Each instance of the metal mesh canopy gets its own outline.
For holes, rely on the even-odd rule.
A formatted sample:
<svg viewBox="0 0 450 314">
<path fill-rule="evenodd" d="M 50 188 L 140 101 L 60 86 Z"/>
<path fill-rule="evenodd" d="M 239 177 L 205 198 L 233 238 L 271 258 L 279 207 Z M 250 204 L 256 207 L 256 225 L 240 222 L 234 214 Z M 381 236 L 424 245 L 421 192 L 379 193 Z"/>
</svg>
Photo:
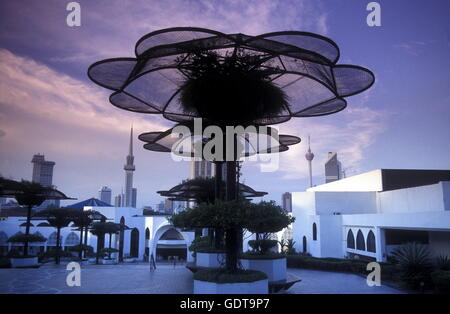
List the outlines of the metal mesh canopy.
<svg viewBox="0 0 450 314">
<path fill-rule="evenodd" d="M 250 36 L 243 34 L 226 34 L 204 28 L 181 27 L 160 30 L 147 34 L 138 41 L 135 48 L 136 58 L 115 58 L 99 61 L 90 66 L 88 75 L 95 83 L 114 91 L 110 97 L 110 102 L 121 109 L 150 114 L 163 114 L 165 118 L 177 122 L 189 121 L 200 115 L 185 111 L 180 103 L 180 84 L 186 77 L 186 62 L 192 54 L 198 51 L 212 51 L 220 55 L 226 55 L 238 48 L 248 55 L 259 56 L 262 61 L 258 66 L 270 72 L 270 81 L 283 90 L 288 97 L 288 101 L 279 113 L 257 119 L 253 124 L 263 125 L 280 123 L 288 120 L 292 117 L 308 117 L 332 114 L 344 109 L 347 104 L 344 98 L 364 91 L 374 83 L 374 76 L 372 72 L 362 67 L 353 65 L 336 65 L 339 58 L 339 48 L 332 40 L 316 34 L 296 31 L 288 31 L 269 33 L 256 36 Z"/>
<path fill-rule="evenodd" d="M 8 179 L 0 178 L 0 197 L 11 197 L 13 198 L 24 194 L 24 185 L 20 182 Z M 75 198 L 70 198 L 60 191 L 56 189 L 49 187 L 43 187 L 41 191 L 35 194 L 36 197 L 41 197 L 47 200 L 72 200 Z"/>
<path fill-rule="evenodd" d="M 291 145 L 299 144 L 301 139 L 296 136 L 281 134 L 278 135 L 278 139 L 275 135 L 276 130 L 270 127 L 261 128 L 247 128 L 247 132 L 237 137 L 237 148 L 240 153 L 238 157 L 246 157 L 258 154 L 274 153 L 287 151 Z M 150 132 L 141 134 L 138 138 L 145 143 L 144 148 L 151 151 L 164 152 L 172 152 L 177 155 L 187 157 L 195 157 L 195 147 L 194 143 L 201 141 L 201 148 L 203 152 L 203 146 L 213 139 L 198 135 L 192 135 L 186 136 L 182 134 L 178 138 L 171 133 L 175 127 L 162 132 Z M 188 123 L 182 124 L 192 129 L 192 125 Z"/>
<path fill-rule="evenodd" d="M 198 185 L 192 181 L 188 181 L 175 186 L 167 191 L 158 191 L 156 192 L 162 196 L 167 197 L 171 200 L 178 201 L 183 201 L 196 200 L 200 198 L 200 194 L 204 194 L 206 193 L 203 185 Z M 242 197 L 247 198 L 257 197 L 261 197 L 267 194 L 267 192 L 257 191 L 246 185 L 239 183 L 239 192 Z M 225 188 L 223 184 L 221 188 Z"/>
</svg>

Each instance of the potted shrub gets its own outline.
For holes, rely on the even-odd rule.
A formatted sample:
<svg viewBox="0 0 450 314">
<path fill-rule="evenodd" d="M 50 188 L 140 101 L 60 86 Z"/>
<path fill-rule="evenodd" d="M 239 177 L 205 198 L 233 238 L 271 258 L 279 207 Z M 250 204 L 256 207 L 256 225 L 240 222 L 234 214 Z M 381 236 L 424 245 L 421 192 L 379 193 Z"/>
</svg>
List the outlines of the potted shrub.
<svg viewBox="0 0 450 314">
<path fill-rule="evenodd" d="M 77 256 L 79 256 L 80 262 L 83 264 L 87 264 L 90 262 L 88 257 L 88 253 L 93 252 L 93 247 L 88 245 L 83 244 L 79 244 L 77 245 L 72 246 L 67 249 L 71 252 L 73 252 L 77 253 Z"/>
<path fill-rule="evenodd" d="M 15 268 L 32 267 L 39 267 L 38 256 L 26 254 L 21 254 L 17 252 L 14 252 L 10 259 L 11 266 Z M 8 242 L 13 243 L 24 243 L 44 242 L 48 239 L 36 234 L 24 234 L 20 233 L 12 236 L 8 240 Z"/>
<path fill-rule="evenodd" d="M 278 254 L 278 241 L 268 239 L 270 233 L 274 233 L 279 231 L 286 227 L 294 221 L 294 218 L 289 216 L 282 208 L 276 205 L 274 201 L 268 202 L 263 201 L 252 206 L 251 216 L 246 226 L 249 231 L 256 234 L 256 240 L 249 241 L 249 246 L 253 249 L 241 255 L 240 261 L 244 269 L 258 270 L 264 272 L 268 277 L 268 282 L 279 281 L 286 281 L 287 277 L 286 257 L 282 254 Z"/>
<path fill-rule="evenodd" d="M 267 275 L 260 276 L 256 276 L 254 271 L 244 272 L 238 268 L 239 250 L 236 255 L 236 250 L 239 246 L 236 230 L 240 230 L 245 227 L 252 232 L 262 232 L 262 228 L 269 231 L 274 232 L 278 231 L 290 224 L 294 220 L 286 214 L 283 214 L 282 209 L 275 205 L 274 202 L 263 202 L 256 204 L 246 201 L 217 201 L 213 204 L 209 203 L 202 203 L 193 208 L 181 212 L 172 216 L 171 221 L 176 227 L 205 228 L 219 228 L 228 232 L 233 232 L 232 236 L 226 234 L 226 252 L 225 269 L 218 270 L 215 276 L 210 273 L 205 277 L 200 276 L 195 279 L 194 284 L 196 293 L 210 293 L 211 290 L 221 291 L 220 285 L 225 284 L 230 285 L 235 285 L 235 293 L 242 288 L 239 284 L 239 280 L 243 280 L 242 282 L 246 288 L 244 290 L 254 285 L 256 290 L 263 280 L 267 283 Z M 214 283 L 212 279 L 205 280 L 209 283 L 200 283 L 205 278 L 211 278 L 217 278 L 218 281 Z M 277 226 L 269 228 L 265 224 L 274 224 Z M 226 282 L 220 281 L 223 276 L 227 278 Z M 270 214 L 272 221 L 265 216 Z M 199 256 L 199 251 L 197 251 L 197 259 Z M 266 294 L 268 290 L 268 286 L 266 286 Z M 257 219 L 260 223 L 255 223 Z M 214 288 L 214 284 L 219 285 Z M 245 279 L 248 275 L 249 279 Z"/>
<path fill-rule="evenodd" d="M 225 250 L 220 248 L 216 248 L 210 236 L 205 236 L 201 237 L 198 237 L 192 241 L 189 250 L 193 252 L 192 254 L 195 259 L 196 266 L 199 267 L 220 268 L 224 264 L 225 258 Z"/>
<path fill-rule="evenodd" d="M 132 263 L 136 261 L 136 258 L 130 255 L 131 254 L 126 254 L 124 257 L 124 262 L 127 263 Z"/>
<path fill-rule="evenodd" d="M 101 261 L 102 264 L 106 264 L 108 265 L 112 264 L 116 264 L 117 262 L 116 258 L 111 257 L 111 254 L 119 252 L 119 250 L 112 248 L 105 248 L 101 250 L 103 257 Z"/>
<path fill-rule="evenodd" d="M 248 270 L 238 270 L 230 274 L 226 269 L 203 269 L 198 271 L 194 275 L 194 294 L 268 294 L 268 284 L 267 275 L 260 271 Z"/>
</svg>

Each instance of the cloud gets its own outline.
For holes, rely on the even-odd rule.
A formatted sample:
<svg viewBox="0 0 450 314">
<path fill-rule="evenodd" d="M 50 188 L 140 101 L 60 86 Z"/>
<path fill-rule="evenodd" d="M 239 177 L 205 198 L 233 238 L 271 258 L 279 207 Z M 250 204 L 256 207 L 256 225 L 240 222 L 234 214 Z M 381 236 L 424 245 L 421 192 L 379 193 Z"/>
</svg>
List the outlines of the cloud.
<svg viewBox="0 0 450 314">
<path fill-rule="evenodd" d="M 410 41 L 408 42 L 400 43 L 394 45 L 394 48 L 402 50 L 411 55 L 415 56 L 419 56 L 424 52 L 426 43 L 421 41 Z"/>
<path fill-rule="evenodd" d="M 65 23 L 66 14 L 65 3 L 58 0 L 49 0 L 44 4 L 31 2 L 25 9 L 23 4 L 16 2 L 9 2 L 3 5 L 5 10 L 12 13 L 7 15 L 1 23 L 0 32 L 2 38 L 17 41 L 30 49 L 36 49 L 35 42 L 39 41 L 39 47 L 52 52 L 46 54 L 48 62 L 69 63 L 91 63 L 99 59 L 120 56 L 132 56 L 135 42 L 143 35 L 159 29 L 180 26 L 191 26 L 208 28 L 228 33 L 240 32 L 252 35 L 283 30 L 298 30 L 316 32 L 326 35 L 328 31 L 326 14 L 320 1 L 290 0 L 262 0 L 186 1 L 182 0 L 150 1 L 146 0 L 126 1 L 117 0 L 105 1 L 92 1 L 80 0 L 81 10 L 81 27 L 68 27 Z M 17 23 L 18 19 L 27 23 Z"/>
<path fill-rule="evenodd" d="M 385 129 L 387 115 L 380 111 L 372 109 L 366 106 L 350 106 L 347 109 L 339 113 L 325 117 L 303 119 L 299 118 L 295 118 L 284 124 L 277 126 L 279 129 L 279 134 L 287 134 L 299 136 L 302 140 L 301 143 L 290 147 L 289 151 L 280 153 L 279 158 L 279 167 L 276 173 L 278 178 L 290 180 L 305 179 L 308 175 L 308 166 L 305 156 L 308 146 L 307 139 L 310 134 L 311 137 L 311 147 L 312 151 L 315 155 L 313 162 L 313 176 L 323 176 L 324 169 L 323 166 L 327 158 L 327 152 L 332 151 L 338 153 L 338 159 L 342 162 L 344 170 L 350 175 L 356 174 L 362 171 L 361 164 L 364 159 L 365 151 Z M 252 163 L 252 166 L 259 167 L 259 163 Z"/>
<path fill-rule="evenodd" d="M 0 129 L 0 137 L 2 137 L 6 135 L 6 132 Z"/>
<path fill-rule="evenodd" d="M 70 77 L 31 59 L 15 55 L 4 49 L 0 49 L 0 124 L 5 135 L 0 137 L 0 148 L 2 155 L 0 162 L 0 171 L 6 175 L 13 175 L 16 179 L 25 178 L 29 179 L 31 175 L 31 166 L 30 162 L 32 155 L 39 152 L 45 154 L 47 158 L 56 162 L 54 183 L 62 186 L 63 190 L 74 196 L 95 196 L 99 185 L 112 185 L 115 193 L 119 192 L 123 181 L 123 171 L 121 171 L 127 151 L 130 126 L 134 125 L 135 135 L 147 131 L 166 130 L 171 124 L 159 117 L 137 114 L 118 109 L 108 103 L 108 92 L 96 86 Z M 165 168 L 159 154 L 150 154 L 135 140 L 137 168 L 142 172 L 138 175 L 137 185 L 144 194 L 143 182 L 146 178 L 145 173 L 153 171 L 162 177 Z M 151 167 L 160 167 L 155 171 Z M 159 182 L 165 182 L 163 177 Z"/>
</svg>

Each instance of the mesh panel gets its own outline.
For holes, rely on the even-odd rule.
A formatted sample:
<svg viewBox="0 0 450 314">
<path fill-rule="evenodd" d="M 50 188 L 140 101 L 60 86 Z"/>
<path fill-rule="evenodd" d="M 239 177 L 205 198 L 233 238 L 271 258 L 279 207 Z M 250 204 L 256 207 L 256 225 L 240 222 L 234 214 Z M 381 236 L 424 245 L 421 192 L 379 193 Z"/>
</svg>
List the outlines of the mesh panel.
<svg viewBox="0 0 450 314">
<path fill-rule="evenodd" d="M 333 70 L 335 77 L 337 89 L 338 92 L 341 97 L 350 96 L 355 94 L 370 87 L 374 83 L 374 78 L 373 74 L 365 69 L 359 67 L 351 66 L 337 66 Z"/>
<path fill-rule="evenodd" d="M 137 59 L 127 58 L 108 59 L 94 64 L 88 70 L 89 77 L 100 86 L 118 91 L 109 98 L 112 104 L 122 109 L 149 114 L 162 113 L 165 118 L 177 122 L 191 121 L 196 115 L 183 111 L 178 94 L 179 88 L 185 77 L 187 56 L 193 52 L 201 50 L 212 50 L 223 56 L 238 47 L 245 53 L 267 57 L 260 67 L 272 73 L 273 82 L 287 93 L 289 105 L 281 113 L 267 117 L 259 117 L 249 123 L 264 125 L 282 123 L 293 117 L 304 117 L 331 114 L 346 108 L 346 101 L 342 98 L 362 92 L 373 84 L 374 76 L 368 69 L 350 65 L 336 65 L 339 55 L 339 50 L 336 44 L 329 39 L 315 34 L 291 31 L 266 34 L 258 36 L 250 36 L 242 34 L 225 34 L 207 29 L 184 27 L 160 30 L 141 37 L 136 46 Z"/>
<path fill-rule="evenodd" d="M 120 59 L 113 59 L 105 60 L 90 67 L 88 71 L 88 75 L 98 84 L 106 88 L 116 90 L 122 87 L 125 82 L 136 64 L 136 60 L 130 59 L 118 58 Z"/>
<path fill-rule="evenodd" d="M 246 129 L 246 133 L 242 134 L 238 137 L 239 157 L 246 157 L 258 154 L 280 152 L 288 150 L 288 146 L 297 144 L 301 141 L 299 137 L 288 135 L 279 135 L 278 139 L 275 137 L 276 131 L 268 126 L 267 131 Z M 181 156 L 187 156 L 194 157 L 195 153 L 194 144 L 200 140 L 205 144 L 210 140 L 206 138 L 202 138 L 197 135 L 193 135 L 182 137 L 172 137 L 173 128 L 163 132 L 150 132 L 141 134 L 138 138 L 145 143 L 144 148 L 148 150 L 162 152 L 172 152 Z"/>
</svg>

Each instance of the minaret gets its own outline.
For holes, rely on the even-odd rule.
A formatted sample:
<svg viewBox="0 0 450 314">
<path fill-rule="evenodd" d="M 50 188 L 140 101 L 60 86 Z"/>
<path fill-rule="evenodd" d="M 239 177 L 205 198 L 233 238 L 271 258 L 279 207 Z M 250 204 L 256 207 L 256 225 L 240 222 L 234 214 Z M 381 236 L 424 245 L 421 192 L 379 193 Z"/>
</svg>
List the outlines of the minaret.
<svg viewBox="0 0 450 314">
<path fill-rule="evenodd" d="M 126 158 L 126 163 L 124 167 L 125 173 L 125 197 L 124 206 L 128 207 L 132 207 L 133 191 L 133 173 L 135 170 L 134 162 L 133 149 L 133 127 L 131 127 L 130 139 L 129 146 L 129 152 Z"/>
<path fill-rule="evenodd" d="M 314 159 L 314 155 L 311 151 L 310 146 L 310 136 L 308 136 L 308 151 L 305 155 L 306 160 L 308 161 L 309 169 L 309 183 L 310 187 L 313 187 L 312 178 L 312 160 Z"/>
</svg>

